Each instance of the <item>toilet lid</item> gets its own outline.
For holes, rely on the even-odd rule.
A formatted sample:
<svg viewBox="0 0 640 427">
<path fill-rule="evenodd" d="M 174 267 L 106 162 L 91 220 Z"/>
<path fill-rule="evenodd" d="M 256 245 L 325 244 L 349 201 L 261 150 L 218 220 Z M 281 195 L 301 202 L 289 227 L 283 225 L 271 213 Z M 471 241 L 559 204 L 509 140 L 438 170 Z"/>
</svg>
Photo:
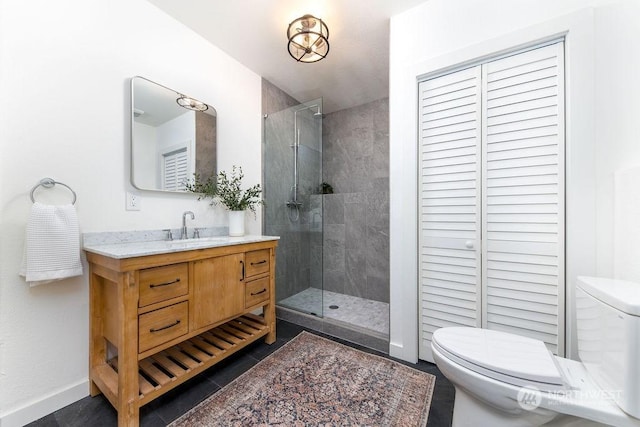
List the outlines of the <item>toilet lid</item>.
<svg viewBox="0 0 640 427">
<path fill-rule="evenodd" d="M 433 335 L 432 342 L 436 347 L 456 362 L 476 372 L 498 380 L 521 386 L 533 384 L 542 388 L 551 388 L 564 387 L 565 383 L 553 356 L 542 341 L 498 331 L 467 327 L 448 327 L 436 330 Z"/>
</svg>

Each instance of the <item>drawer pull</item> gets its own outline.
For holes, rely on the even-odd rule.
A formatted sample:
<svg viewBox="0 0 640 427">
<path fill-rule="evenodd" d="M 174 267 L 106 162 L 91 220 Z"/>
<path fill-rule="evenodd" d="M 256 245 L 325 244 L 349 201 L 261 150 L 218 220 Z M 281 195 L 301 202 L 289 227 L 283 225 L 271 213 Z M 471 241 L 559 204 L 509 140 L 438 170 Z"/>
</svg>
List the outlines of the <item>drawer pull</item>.
<svg viewBox="0 0 640 427">
<path fill-rule="evenodd" d="M 180 278 L 178 278 L 172 281 L 156 284 L 151 284 L 150 287 L 151 288 L 161 287 L 171 285 L 180 282 Z"/>
<path fill-rule="evenodd" d="M 148 331 L 151 333 L 158 332 L 175 326 L 181 323 L 179 319 L 174 322 L 174 323 L 158 328 L 152 328 Z"/>
<path fill-rule="evenodd" d="M 253 262 L 252 261 L 251 266 L 264 264 L 268 261 L 264 260 L 262 260 L 258 262 Z"/>
<path fill-rule="evenodd" d="M 266 292 L 266 288 L 264 288 L 261 291 L 254 293 L 249 294 L 252 296 L 255 296 L 263 293 Z"/>
</svg>

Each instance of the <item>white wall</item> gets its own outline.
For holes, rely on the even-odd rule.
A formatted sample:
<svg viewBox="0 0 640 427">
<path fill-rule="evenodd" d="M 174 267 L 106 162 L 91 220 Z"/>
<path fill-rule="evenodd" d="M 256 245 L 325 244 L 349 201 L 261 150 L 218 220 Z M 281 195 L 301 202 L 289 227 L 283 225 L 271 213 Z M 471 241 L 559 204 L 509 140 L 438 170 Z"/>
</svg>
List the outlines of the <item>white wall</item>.
<svg viewBox="0 0 640 427">
<path fill-rule="evenodd" d="M 222 207 L 214 209 L 192 196 L 135 191 L 141 196 L 141 212 L 125 211 L 125 190 L 134 191 L 129 181 L 130 78 L 138 74 L 166 86 L 190 93 L 217 108 L 219 169 L 230 169 L 234 163 L 244 167 L 247 185 L 261 180 L 261 78 L 144 0 L 4 0 L 0 2 L 0 229 L 0 422 L 3 427 L 22 424 L 42 416 L 88 394 L 88 276 L 84 276 L 30 289 L 18 274 L 23 249 L 26 218 L 30 209 L 29 190 L 42 178 L 48 176 L 70 185 L 78 194 L 77 208 L 82 231 L 87 232 L 179 227 L 182 211 L 191 210 L 197 214 L 193 226 L 226 225 L 227 219 Z M 41 201 L 67 202 L 70 195 L 61 187 L 36 193 Z M 248 232 L 260 234 L 261 224 L 248 215 Z"/>
<path fill-rule="evenodd" d="M 624 266 L 618 275 L 614 270 L 614 173 L 619 170 L 640 166 L 640 53 L 633 43 L 640 39 L 640 0 L 629 0 L 620 3 L 616 2 L 599 8 L 596 15 L 596 44 L 597 60 L 595 65 L 596 119 L 596 157 L 598 161 L 596 172 L 598 204 L 597 209 L 598 224 L 597 229 L 597 270 L 599 275 L 637 281 L 640 277 L 636 274 L 640 260 L 640 248 L 636 241 L 626 258 L 636 257 L 632 261 L 636 266 Z M 640 181 L 633 184 L 637 192 L 640 192 Z M 620 234 L 625 234 L 625 230 L 618 230 Z M 632 230 L 626 230 L 635 236 Z"/>
<path fill-rule="evenodd" d="M 417 360 L 418 312 L 416 187 L 417 179 L 416 117 L 417 113 L 417 79 L 421 75 L 475 60 L 555 35 L 565 34 L 567 38 L 567 214 L 567 355 L 576 357 L 573 305 L 573 290 L 577 274 L 612 276 L 613 220 L 613 171 L 626 165 L 640 163 L 640 147 L 633 135 L 638 135 L 638 97 L 640 90 L 637 80 L 640 56 L 630 45 L 640 37 L 640 12 L 637 0 L 562 0 L 458 0 L 431 0 L 391 19 L 390 97 L 391 277 L 391 314 L 390 351 L 392 355 L 408 360 Z"/>
</svg>

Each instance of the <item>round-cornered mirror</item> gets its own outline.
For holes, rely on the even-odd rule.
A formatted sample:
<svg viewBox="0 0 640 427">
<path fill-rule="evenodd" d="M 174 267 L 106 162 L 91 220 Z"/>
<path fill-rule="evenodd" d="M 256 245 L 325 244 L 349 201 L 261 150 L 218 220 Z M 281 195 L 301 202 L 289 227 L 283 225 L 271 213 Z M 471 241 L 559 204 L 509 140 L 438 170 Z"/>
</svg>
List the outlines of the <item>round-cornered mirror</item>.
<svg viewBox="0 0 640 427">
<path fill-rule="evenodd" d="M 217 120 L 215 108 L 196 99 L 153 82 L 143 77 L 135 76 L 131 81 L 132 119 L 131 144 L 131 180 L 134 187 L 143 190 L 168 191 L 185 191 L 185 183 L 197 174 L 204 179 L 216 174 Z"/>
</svg>

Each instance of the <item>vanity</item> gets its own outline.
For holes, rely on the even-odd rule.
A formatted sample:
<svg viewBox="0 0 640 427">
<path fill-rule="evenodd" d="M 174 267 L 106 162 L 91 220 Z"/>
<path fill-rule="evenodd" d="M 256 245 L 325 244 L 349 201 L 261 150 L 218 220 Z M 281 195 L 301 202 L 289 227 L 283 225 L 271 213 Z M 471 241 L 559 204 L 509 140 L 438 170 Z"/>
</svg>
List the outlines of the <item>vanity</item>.
<svg viewBox="0 0 640 427">
<path fill-rule="evenodd" d="M 85 244 L 84 248 L 90 268 L 90 342 L 89 359 L 91 395 L 103 394 L 117 410 L 119 426 L 137 426 L 139 422 L 139 408 L 262 337 L 268 345 L 276 340 L 275 315 L 275 250 L 278 238 L 266 236 L 244 236 L 240 237 L 216 237 L 175 241 L 157 241 L 133 243 Z"/>
</svg>

